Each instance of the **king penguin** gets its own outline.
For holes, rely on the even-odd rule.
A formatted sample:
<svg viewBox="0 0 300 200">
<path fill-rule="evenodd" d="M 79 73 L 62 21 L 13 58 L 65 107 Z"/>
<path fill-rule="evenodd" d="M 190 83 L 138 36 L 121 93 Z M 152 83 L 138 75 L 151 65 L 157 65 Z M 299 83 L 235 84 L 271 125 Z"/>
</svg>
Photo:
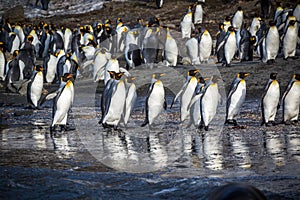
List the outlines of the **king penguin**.
<svg viewBox="0 0 300 200">
<path fill-rule="evenodd" d="M 185 15 L 182 20 L 180 26 L 181 28 L 182 38 L 189 38 L 191 37 L 191 33 L 194 28 L 194 25 L 192 19 L 192 11 L 189 10 Z"/>
<path fill-rule="evenodd" d="M 108 61 L 111 57 L 111 54 L 104 48 L 99 49 L 101 50 L 96 51 L 94 60 L 93 69 L 93 78 L 95 82 L 98 82 L 100 80 L 104 80 L 105 68 L 105 66 Z"/>
<path fill-rule="evenodd" d="M 169 28 L 167 28 L 167 34 L 165 44 L 164 51 L 164 55 L 167 67 L 168 66 L 170 65 L 173 66 L 173 67 L 177 65 L 177 59 L 179 50 L 177 44 L 176 40 L 173 37 L 170 32 Z"/>
<path fill-rule="evenodd" d="M 286 30 L 283 37 L 283 49 L 284 59 L 286 60 L 290 57 L 296 58 L 295 57 L 296 52 L 297 40 L 298 30 L 295 24 L 297 22 L 293 20 L 292 19 L 289 23 L 289 25 Z"/>
<path fill-rule="evenodd" d="M 50 129 L 51 133 L 56 130 L 56 126 L 59 125 L 61 128 L 61 130 L 66 130 L 66 131 L 70 130 L 74 130 L 73 128 L 68 126 L 67 123 L 68 113 L 72 105 L 74 97 L 74 93 L 73 76 L 72 74 L 66 73 L 61 78 L 61 83 L 59 88 L 56 93 L 54 93 L 53 112 L 52 118 L 53 117 L 52 123 Z"/>
<path fill-rule="evenodd" d="M 206 83 L 205 84 L 200 101 L 201 121 L 199 128 L 201 128 L 204 126 L 205 131 L 208 131 L 210 122 L 212 121 L 217 111 L 218 104 L 220 100 L 220 96 L 218 88 L 218 83 L 217 83 L 220 79 L 217 75 L 213 75 L 210 80 Z"/>
<path fill-rule="evenodd" d="M 115 75 L 115 79 L 112 80 L 108 91 L 105 95 L 105 107 L 104 116 L 102 116 L 103 120 L 102 119 L 102 124 L 104 128 L 112 127 L 116 130 L 121 120 L 124 109 L 126 97 L 126 90 L 124 82 L 121 78 L 123 76 L 123 72 L 116 72 Z"/>
<path fill-rule="evenodd" d="M 243 19 L 244 17 L 242 7 L 239 6 L 232 19 L 232 22 L 231 23 L 233 27 L 237 30 L 241 30 L 243 23 Z"/>
<path fill-rule="evenodd" d="M 231 62 L 236 52 L 237 47 L 236 44 L 236 37 L 235 32 L 233 26 L 230 26 L 228 29 L 227 35 L 225 36 L 224 43 L 224 59 L 226 67 L 230 67 Z"/>
<path fill-rule="evenodd" d="M 292 78 L 289 82 L 288 86 L 286 88 L 282 98 L 283 110 L 283 121 L 285 124 L 289 124 L 290 122 L 295 123 L 298 121 L 299 110 L 300 100 L 300 74 L 294 74 Z"/>
<path fill-rule="evenodd" d="M 123 117 L 123 121 L 125 126 L 127 125 L 128 121 L 135 104 L 137 97 L 136 86 L 134 82 L 135 78 L 136 77 L 125 78 L 126 95 L 126 99 L 124 108 Z"/>
<path fill-rule="evenodd" d="M 202 5 L 200 2 L 195 4 L 194 20 L 194 24 L 201 24 L 203 21 L 203 16 L 204 12 L 202 6 Z"/>
<path fill-rule="evenodd" d="M 34 67 L 34 70 L 31 78 L 29 83 L 27 87 L 27 99 L 28 103 L 31 107 L 38 108 L 39 108 L 39 100 L 40 100 L 43 88 L 44 77 L 43 72 L 43 68 L 40 66 L 38 65 Z"/>
<path fill-rule="evenodd" d="M 190 60 L 190 63 L 193 65 L 200 65 L 199 54 L 198 47 L 199 49 L 198 41 L 195 37 L 191 37 L 193 38 L 188 39 L 185 44 L 187 52 L 187 54 Z"/>
<path fill-rule="evenodd" d="M 187 78 L 185 83 L 181 89 L 177 94 L 173 100 L 171 105 L 170 107 L 171 109 L 174 103 L 175 103 L 179 96 L 181 97 L 180 102 L 180 121 L 183 122 L 184 122 L 184 120 L 188 119 L 190 111 L 188 108 L 189 105 L 193 96 L 195 89 L 197 85 L 197 81 L 196 74 L 200 71 L 198 70 L 192 69 L 194 70 L 189 70 L 187 73 Z"/>
<path fill-rule="evenodd" d="M 208 30 L 204 30 L 199 37 L 198 41 L 199 43 L 199 58 L 201 63 L 208 63 L 208 61 L 212 51 L 212 38 Z"/>
<path fill-rule="evenodd" d="M 6 57 L 4 51 L 4 43 L 2 42 L 0 42 L 0 81 L 4 81 L 6 76 L 7 71 L 6 68 L 6 62 L 7 64 Z"/>
<path fill-rule="evenodd" d="M 266 63 L 271 64 L 275 62 L 275 57 L 276 59 L 279 49 L 280 41 L 279 34 L 278 30 L 274 21 L 271 20 L 269 23 L 270 27 L 268 29 L 263 42 L 263 59 L 262 61 Z"/>
<path fill-rule="evenodd" d="M 244 72 L 239 72 L 231 85 L 227 99 L 226 112 L 226 119 L 225 124 L 232 124 L 236 126 L 237 124 L 237 120 L 236 122 L 235 118 L 238 114 L 241 106 L 245 100 L 246 94 L 246 83 L 245 79 L 249 74 Z"/>
<path fill-rule="evenodd" d="M 152 76 L 151 82 L 148 90 L 145 104 L 146 112 L 146 116 L 144 121 L 142 125 L 140 126 L 145 127 L 148 123 L 150 128 L 151 127 L 155 119 L 158 117 L 162 110 L 167 108 L 167 104 L 165 98 L 165 92 L 164 87 L 162 82 L 159 78 L 165 74 L 161 73 L 154 73 Z"/>
<path fill-rule="evenodd" d="M 278 81 L 276 80 L 277 76 L 277 73 L 271 73 L 270 75 L 270 79 L 268 80 L 264 89 L 264 90 L 261 101 L 262 119 L 262 124 L 260 125 L 264 125 L 269 126 L 269 123 L 272 123 L 274 125 L 275 118 L 277 110 L 279 106 L 280 92 L 280 87 Z"/>
</svg>

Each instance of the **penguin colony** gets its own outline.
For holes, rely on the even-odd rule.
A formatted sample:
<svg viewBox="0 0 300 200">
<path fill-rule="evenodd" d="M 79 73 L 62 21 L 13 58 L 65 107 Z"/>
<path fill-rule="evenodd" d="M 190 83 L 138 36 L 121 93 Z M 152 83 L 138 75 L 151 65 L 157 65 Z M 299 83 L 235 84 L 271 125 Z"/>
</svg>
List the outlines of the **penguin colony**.
<svg viewBox="0 0 300 200">
<path fill-rule="evenodd" d="M 161 62 L 166 66 L 176 67 L 179 56 L 179 49 L 176 41 L 169 29 L 162 29 L 159 18 L 152 16 L 145 25 L 142 19 L 137 19 L 136 24 L 132 26 L 125 25 L 120 17 L 114 23 L 109 19 L 71 29 L 63 26 L 59 27 L 41 22 L 37 25 L 15 24 L 11 25 L 9 21 L 1 22 L 0 39 L 0 80 L 4 82 L 9 91 L 18 92 L 19 88 L 14 85 L 20 81 L 28 82 L 27 93 L 29 107 L 42 109 L 43 101 L 53 99 L 53 113 L 51 127 L 52 132 L 59 126 L 62 130 L 73 130 L 66 120 L 74 99 L 75 81 L 78 76 L 92 77 L 95 82 L 104 81 L 105 86 L 101 99 L 101 107 L 102 115 L 99 122 L 105 128 L 112 128 L 117 129 L 120 124 L 127 125 L 137 97 L 134 79 L 128 71 L 144 64 L 151 70 L 155 63 Z M 248 28 L 244 22 L 244 13 L 240 6 L 232 16 L 226 16 L 224 21 L 220 23 L 214 52 L 218 62 L 229 68 L 233 59 L 240 59 L 241 62 L 253 60 L 253 54 L 257 54 L 262 62 L 272 65 L 279 54 L 283 54 L 284 59 L 297 59 L 296 54 L 300 17 L 300 3 L 293 9 L 282 7 L 279 3 L 274 16 L 268 25 L 258 16 L 254 17 Z M 193 69 L 188 71 L 186 81 L 178 94 L 174 98 L 170 108 L 180 98 L 180 119 L 181 123 L 189 119 L 188 127 L 193 124 L 196 128 L 208 130 L 210 122 L 214 119 L 220 99 L 218 88 L 219 77 L 215 75 L 203 78 L 200 71 Z M 199 2 L 189 7 L 183 16 L 180 26 L 182 37 L 186 39 L 185 45 L 188 58 L 188 64 L 196 66 L 202 63 L 207 63 L 212 53 L 212 38 L 207 29 L 194 29 L 197 25 L 203 23 L 203 2 Z M 141 126 L 152 125 L 163 109 L 167 109 L 163 82 L 159 79 L 165 74 L 161 73 L 152 75 L 145 101 L 145 119 Z M 275 124 L 274 120 L 280 104 L 280 87 L 276 79 L 277 73 L 271 73 L 265 87 L 261 101 L 262 123 L 266 125 Z M 249 74 L 241 71 L 235 78 L 230 89 L 226 106 L 226 119 L 225 124 L 237 125 L 237 117 L 246 95 L 246 83 L 245 79 Z M 295 73 L 292 77 L 282 97 L 281 101 L 283 112 L 283 122 L 287 124 L 296 123 L 298 119 L 300 99 L 300 74 Z M 48 94 L 43 100 L 41 95 L 44 93 L 43 84 L 57 84 L 57 91 Z M 121 67 L 117 58 L 117 54 L 124 54 L 126 62 L 126 68 Z M 43 66 L 35 65 L 37 59 L 43 59 Z M 163 1 L 156 1 L 158 9 L 163 6 Z M 162 56 L 158 55 L 163 48 Z"/>
</svg>

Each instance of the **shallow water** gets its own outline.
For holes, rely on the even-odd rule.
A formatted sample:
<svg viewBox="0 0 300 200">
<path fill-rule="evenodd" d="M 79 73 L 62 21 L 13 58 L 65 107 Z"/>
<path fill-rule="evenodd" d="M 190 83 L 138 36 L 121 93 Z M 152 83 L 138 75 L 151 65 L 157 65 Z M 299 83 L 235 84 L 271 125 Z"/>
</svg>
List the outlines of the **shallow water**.
<svg viewBox="0 0 300 200">
<path fill-rule="evenodd" d="M 174 107 L 163 112 L 156 124 L 152 129 L 140 127 L 144 119 L 143 107 L 145 98 L 140 90 L 138 99 L 134 111 L 127 128 L 122 128 L 123 131 L 106 131 L 98 123 L 100 116 L 98 104 L 99 97 L 96 88 L 98 84 L 80 79 L 77 83 L 75 101 L 70 114 L 70 123 L 76 125 L 76 131 L 64 132 L 52 135 L 48 132 L 51 121 L 52 102 L 48 102 L 42 110 L 27 110 L 21 102 L 16 102 L 1 107 L 1 138 L 0 143 L 1 153 L 0 182 L 1 198 L 20 198 L 24 199 L 45 198 L 49 199 L 66 198 L 79 198 L 156 199 L 169 197 L 173 199 L 190 198 L 205 199 L 213 189 L 228 182 L 240 182 L 253 185 L 263 191 L 269 199 L 297 199 L 300 194 L 299 166 L 300 158 L 300 143 L 299 126 L 287 126 L 280 124 L 273 127 L 260 127 L 257 99 L 247 99 L 243 106 L 239 120 L 241 127 L 223 127 L 224 115 L 224 104 L 219 107 L 217 116 L 208 132 L 196 131 L 194 127 L 188 128 L 179 124 L 179 102 Z M 169 105 L 173 97 L 172 88 L 167 89 L 167 101 Z M 281 110 L 279 110 L 277 121 L 281 119 Z M 11 94 L 0 94 L 8 98 Z"/>
</svg>

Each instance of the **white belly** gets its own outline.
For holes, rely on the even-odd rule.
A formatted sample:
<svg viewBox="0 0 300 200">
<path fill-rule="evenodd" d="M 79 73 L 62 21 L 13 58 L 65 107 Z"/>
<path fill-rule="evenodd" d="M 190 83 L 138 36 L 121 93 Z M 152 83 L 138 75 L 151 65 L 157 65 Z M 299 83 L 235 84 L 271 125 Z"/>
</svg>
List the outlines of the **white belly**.
<svg viewBox="0 0 300 200">
<path fill-rule="evenodd" d="M 2 51 L 0 51 L 0 79 L 4 80 L 5 78 L 5 67 L 6 67 L 5 63 L 5 59 L 4 55 Z"/>
<path fill-rule="evenodd" d="M 212 46 L 212 40 L 211 36 L 207 34 L 208 35 L 203 35 L 199 45 L 199 57 L 201 62 L 207 62 L 211 54 Z"/>
<path fill-rule="evenodd" d="M 58 60 L 55 56 L 51 55 L 50 54 L 50 58 L 47 65 L 46 81 L 48 83 L 54 82 L 52 81 L 54 80 L 56 73 L 56 69 L 58 68 L 56 68 Z"/>
<path fill-rule="evenodd" d="M 182 122 L 188 118 L 190 111 L 188 108 L 189 105 L 193 96 L 195 89 L 197 85 L 197 81 L 195 77 L 192 77 L 189 83 L 186 88 L 183 92 L 181 96 L 181 122 Z"/>
<path fill-rule="evenodd" d="M 32 83 L 31 86 L 31 92 L 30 96 L 31 100 L 35 107 L 39 106 L 38 105 L 38 102 L 41 96 L 42 91 L 43 87 L 43 76 L 42 72 L 38 72 L 35 77 L 35 78 Z"/>
<path fill-rule="evenodd" d="M 275 119 L 276 114 L 280 96 L 280 90 L 279 85 L 278 83 L 274 84 L 275 83 L 271 84 L 262 102 L 263 104 L 263 108 L 264 118 L 266 123 L 270 121 L 274 121 Z"/>
<path fill-rule="evenodd" d="M 236 115 L 238 115 L 241 106 L 245 100 L 246 92 L 246 85 L 245 81 L 241 81 L 238 86 L 236 90 L 231 96 L 229 100 L 230 102 L 230 104 L 228 108 L 228 114 L 227 119 L 234 119 Z"/>
<path fill-rule="evenodd" d="M 218 88 L 216 84 L 214 84 L 210 86 L 209 87 L 202 98 L 201 103 L 201 109 L 203 120 L 205 126 L 208 126 L 210 122 L 211 122 L 215 115 L 217 110 L 219 94 L 218 92 Z"/>
<path fill-rule="evenodd" d="M 283 104 L 284 104 L 284 121 L 293 120 L 297 120 L 298 118 L 299 111 L 300 97 L 300 84 L 299 82 L 295 82 L 289 92 L 285 96 Z"/>
<path fill-rule="evenodd" d="M 235 54 L 237 46 L 236 48 L 236 38 L 234 34 L 233 34 L 229 36 L 228 39 L 225 44 L 224 48 L 225 54 L 225 58 L 227 63 L 230 64 Z"/>
<path fill-rule="evenodd" d="M 163 86 L 164 85 L 160 82 L 161 83 L 155 83 L 153 87 L 153 89 L 148 99 L 148 113 L 149 125 L 151 125 L 161 112 L 163 108 L 165 93 Z"/>
</svg>

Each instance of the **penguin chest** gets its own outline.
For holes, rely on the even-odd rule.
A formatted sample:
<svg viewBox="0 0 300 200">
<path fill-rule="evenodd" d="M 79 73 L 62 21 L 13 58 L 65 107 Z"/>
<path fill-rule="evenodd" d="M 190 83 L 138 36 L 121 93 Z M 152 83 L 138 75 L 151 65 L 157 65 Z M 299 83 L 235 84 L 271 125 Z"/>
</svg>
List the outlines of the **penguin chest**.
<svg viewBox="0 0 300 200">
<path fill-rule="evenodd" d="M 208 34 L 203 34 L 200 41 L 199 46 L 199 53 L 200 61 L 207 61 L 211 53 L 212 47 L 212 39 L 210 35 Z"/>
<path fill-rule="evenodd" d="M 34 79 L 33 79 L 30 90 L 30 96 L 32 103 L 33 101 L 34 106 L 38 107 L 37 106 L 37 103 L 41 96 L 42 91 L 43 87 L 43 76 L 42 72 L 37 72 L 37 74 L 36 74 Z"/>
<path fill-rule="evenodd" d="M 278 52 L 279 48 L 280 41 L 279 36 L 279 34 L 277 28 L 273 27 L 275 28 L 270 28 L 270 29 L 266 38 L 265 45 L 266 51 L 268 55 L 269 53 L 270 58 L 268 59 L 275 59 L 276 56 Z"/>
<path fill-rule="evenodd" d="M 289 27 L 284 38 L 283 43 L 283 47 L 286 54 L 290 54 L 294 51 L 295 51 L 297 43 L 297 32 L 295 27 Z"/>
<path fill-rule="evenodd" d="M 231 95 L 229 98 L 228 116 L 229 119 L 231 119 L 238 114 L 239 110 L 241 106 L 245 100 L 246 94 L 246 82 L 243 80 L 241 80 L 236 89 Z"/>
<path fill-rule="evenodd" d="M 279 102 L 280 94 L 280 89 L 279 85 L 277 81 L 273 81 L 270 85 L 265 95 L 262 103 L 263 103 L 264 112 L 266 113 L 270 113 L 276 111 Z"/>
<path fill-rule="evenodd" d="M 285 115 L 298 115 L 299 111 L 300 99 L 300 81 L 296 81 L 291 87 L 289 91 L 286 95 L 284 99 L 284 109 Z"/>
<path fill-rule="evenodd" d="M 192 38 L 188 40 L 185 45 L 187 49 L 187 53 L 190 59 L 192 64 L 199 64 L 199 60 L 197 63 L 198 55 L 198 42 L 196 38 Z"/>
<path fill-rule="evenodd" d="M 232 24 L 234 28 L 239 29 L 241 28 L 243 21 L 243 12 L 239 11 L 237 11 L 232 20 Z"/>
<path fill-rule="evenodd" d="M 163 108 L 164 101 L 165 95 L 164 88 L 162 82 L 158 81 L 156 81 L 153 86 L 153 88 L 151 94 L 149 95 L 147 105 L 148 103 L 148 113 L 149 123 L 150 125 L 153 121 L 159 114 Z"/>
<path fill-rule="evenodd" d="M 206 126 L 207 126 L 214 117 L 216 113 L 218 104 L 218 100 L 219 96 L 218 88 L 217 84 L 211 84 L 206 90 L 201 99 L 201 115 Z"/>
<path fill-rule="evenodd" d="M 189 83 L 183 92 L 181 98 L 181 121 L 183 121 L 187 118 L 189 114 L 189 110 L 188 107 L 190 103 L 194 93 L 195 89 L 197 85 L 197 81 L 195 77 L 192 77 Z"/>
<path fill-rule="evenodd" d="M 56 68 L 58 60 L 55 56 L 51 55 L 50 54 L 50 58 L 47 64 L 46 80 L 46 82 L 50 83 L 53 82 L 54 79 L 56 74 L 56 69 L 58 68 Z"/>
<path fill-rule="evenodd" d="M 106 122 L 110 124 L 117 125 L 119 122 L 124 109 L 125 101 L 126 97 L 126 93 L 125 86 L 123 81 L 120 81 L 117 85 L 115 90 L 112 95 L 110 100 L 110 104 L 108 112 L 106 118 Z"/>
<path fill-rule="evenodd" d="M 225 44 L 224 49 L 225 57 L 228 63 L 230 62 L 234 55 L 236 51 L 236 38 L 234 33 L 231 33 L 228 38 Z"/>
<path fill-rule="evenodd" d="M 2 51 L 0 51 L 0 77 L 3 81 L 5 78 L 5 66 L 6 68 L 5 63 L 5 59 L 4 55 Z"/>
</svg>

